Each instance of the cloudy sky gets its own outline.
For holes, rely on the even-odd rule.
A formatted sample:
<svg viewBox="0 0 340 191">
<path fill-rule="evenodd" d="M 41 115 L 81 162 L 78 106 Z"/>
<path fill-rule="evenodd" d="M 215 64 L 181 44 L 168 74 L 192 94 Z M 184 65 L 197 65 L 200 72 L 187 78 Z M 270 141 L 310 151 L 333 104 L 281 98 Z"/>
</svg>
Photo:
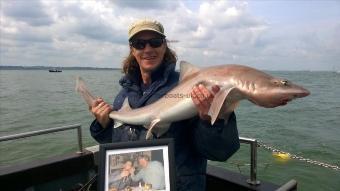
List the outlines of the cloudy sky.
<svg viewBox="0 0 340 191">
<path fill-rule="evenodd" d="M 179 41 L 170 43 L 170 47 L 176 51 L 180 60 L 185 60 L 197 65 L 204 66 L 235 63 L 252 66 L 260 69 L 277 70 L 340 70 L 340 1 L 323 0 L 319 1 L 295 0 L 285 1 L 263 0 L 237 1 L 161 0 L 138 1 L 108 0 L 103 1 L 81 0 L 77 1 L 69 0 L 0 0 L 0 59 L 1 65 L 46 66 L 120 67 L 122 59 L 128 54 L 127 34 L 128 26 L 137 19 L 144 18 L 150 18 L 158 20 L 164 25 L 167 39 Z"/>
</svg>

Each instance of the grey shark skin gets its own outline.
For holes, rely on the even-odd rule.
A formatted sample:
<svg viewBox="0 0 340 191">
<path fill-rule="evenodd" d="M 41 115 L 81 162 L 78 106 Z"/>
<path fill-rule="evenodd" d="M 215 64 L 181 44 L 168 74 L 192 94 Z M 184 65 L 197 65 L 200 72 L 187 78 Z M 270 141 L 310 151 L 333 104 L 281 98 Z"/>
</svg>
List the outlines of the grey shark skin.
<svg viewBox="0 0 340 191">
<path fill-rule="evenodd" d="M 197 110 L 190 96 L 192 90 L 194 86 L 201 84 L 205 86 L 209 89 L 216 85 L 220 87 L 220 91 L 214 95 L 214 98 L 210 107 L 208 114 L 211 118 L 211 125 L 215 122 L 218 117 L 227 120 L 231 112 L 235 110 L 240 100 L 246 99 L 259 106 L 269 108 L 285 105 L 290 101 L 296 98 L 301 98 L 309 95 L 311 93 L 302 87 L 294 84 L 287 80 L 273 77 L 263 72 L 250 67 L 239 65 L 225 65 L 202 68 L 196 67 L 186 62 L 182 61 L 180 67 L 180 79 L 179 84 L 157 101 L 147 106 L 136 109 L 131 109 L 126 98 L 122 108 L 118 111 L 112 111 L 109 115 L 115 122 L 115 127 L 119 127 L 121 124 L 142 125 L 148 129 L 147 138 L 151 138 L 152 132 L 159 136 L 165 133 L 168 129 L 170 124 L 173 122 L 191 118 L 197 114 Z"/>
</svg>

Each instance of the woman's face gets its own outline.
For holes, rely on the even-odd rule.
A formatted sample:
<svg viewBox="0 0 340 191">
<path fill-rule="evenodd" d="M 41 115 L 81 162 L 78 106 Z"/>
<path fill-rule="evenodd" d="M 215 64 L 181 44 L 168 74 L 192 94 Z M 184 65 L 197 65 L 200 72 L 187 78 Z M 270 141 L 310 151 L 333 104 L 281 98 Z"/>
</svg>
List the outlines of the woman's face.
<svg viewBox="0 0 340 191">
<path fill-rule="evenodd" d="M 131 161 L 127 161 L 123 166 L 123 169 L 126 170 L 130 170 L 132 167 L 132 162 Z"/>
<path fill-rule="evenodd" d="M 149 43 L 147 43 L 145 47 L 142 49 L 137 49 L 131 46 L 132 53 L 133 55 L 136 59 L 142 72 L 151 72 L 155 70 L 161 65 L 166 49 L 166 42 L 164 41 L 160 47 L 155 48 L 151 47 Z M 138 39 L 147 40 L 155 38 L 160 38 L 160 37 L 157 33 L 150 31 L 142 31 L 134 36 L 134 39 Z"/>
</svg>

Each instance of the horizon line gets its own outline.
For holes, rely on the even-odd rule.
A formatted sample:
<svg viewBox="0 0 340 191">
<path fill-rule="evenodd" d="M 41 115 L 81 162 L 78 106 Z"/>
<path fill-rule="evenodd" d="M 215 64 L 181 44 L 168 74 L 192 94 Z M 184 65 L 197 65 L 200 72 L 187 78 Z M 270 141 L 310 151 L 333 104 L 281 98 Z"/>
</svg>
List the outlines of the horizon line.
<svg viewBox="0 0 340 191">
<path fill-rule="evenodd" d="M 37 65 L 27 66 L 17 65 L 13 66 L 7 65 L 0 65 L 0 69 L 91 69 L 102 70 L 106 69 L 111 70 L 122 70 L 122 68 L 108 67 L 99 67 L 81 66 L 41 66 Z M 273 69 L 262 69 L 265 71 L 276 71 L 301 72 L 305 71 L 306 72 L 333 72 L 340 73 L 340 69 L 339 71 L 335 70 L 326 70 L 328 69 L 322 70 L 309 70 L 305 69 L 295 70 L 283 69 L 285 70 Z M 177 69 L 176 71 L 178 71 Z"/>
</svg>

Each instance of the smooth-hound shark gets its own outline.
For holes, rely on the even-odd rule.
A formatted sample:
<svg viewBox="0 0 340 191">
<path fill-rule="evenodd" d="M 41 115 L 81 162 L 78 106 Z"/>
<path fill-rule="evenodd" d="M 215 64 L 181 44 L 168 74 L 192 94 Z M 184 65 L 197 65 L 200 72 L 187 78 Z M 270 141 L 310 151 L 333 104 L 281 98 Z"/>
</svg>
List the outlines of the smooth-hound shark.
<svg viewBox="0 0 340 191">
<path fill-rule="evenodd" d="M 127 97 L 122 107 L 119 111 L 112 111 L 109 115 L 115 122 L 115 128 L 123 124 L 138 125 L 142 125 L 148 129 L 147 139 L 151 137 L 153 131 L 158 137 L 165 133 L 172 122 L 188 119 L 194 117 L 198 113 L 196 107 L 191 98 L 191 92 L 194 86 L 201 84 L 211 90 L 213 86 L 219 86 L 220 90 L 215 94 L 208 113 L 211 118 L 211 125 L 215 122 L 218 117 L 228 120 L 229 116 L 236 108 L 241 100 L 246 99 L 255 104 L 262 107 L 269 108 L 285 105 L 290 101 L 296 98 L 301 98 L 309 95 L 311 93 L 302 87 L 294 84 L 286 79 L 276 78 L 263 72 L 247 66 L 239 65 L 225 65 L 203 68 L 199 68 L 184 61 L 180 63 L 180 77 L 178 85 L 171 90 L 161 98 L 152 104 L 136 109 L 130 109 Z M 94 97 L 90 94 L 82 80 L 78 77 L 77 82 L 76 89 L 83 97 L 90 107 L 94 102 Z"/>
</svg>

